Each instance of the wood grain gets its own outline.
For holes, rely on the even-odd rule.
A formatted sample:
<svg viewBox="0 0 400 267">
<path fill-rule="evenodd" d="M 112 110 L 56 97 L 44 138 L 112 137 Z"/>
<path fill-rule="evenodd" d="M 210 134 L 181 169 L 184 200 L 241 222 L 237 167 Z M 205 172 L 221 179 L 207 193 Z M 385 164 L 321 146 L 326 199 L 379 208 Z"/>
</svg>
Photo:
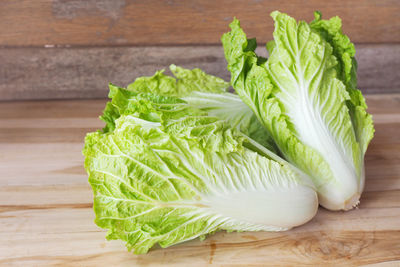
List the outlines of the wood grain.
<svg viewBox="0 0 400 267">
<path fill-rule="evenodd" d="M 384 266 L 400 265 L 400 140 L 398 136 L 400 129 L 400 94 L 388 95 L 367 95 L 367 102 L 375 120 L 376 133 L 366 155 L 366 186 L 359 208 L 348 212 L 331 212 L 321 208 L 315 218 L 307 224 L 289 231 L 280 233 L 258 232 L 231 233 L 221 232 L 210 236 L 204 241 L 195 240 L 165 249 L 155 248 L 149 254 L 137 256 L 127 252 L 121 241 L 105 241 L 105 231 L 97 228 L 93 222 L 92 195 L 82 164 L 83 133 L 103 126 L 97 118 L 104 106 L 105 100 L 2 102 L 0 106 L 0 238 L 0 266 L 46 266 L 51 265 L 74 266 L 202 266 L 206 265 L 225 266 L 272 266 L 285 265 L 336 266 L 340 265 L 355 266 L 387 262 Z"/>
<path fill-rule="evenodd" d="M 47 99 L 86 98 L 103 98 L 107 96 L 109 82 L 124 86 L 133 81 L 136 77 L 151 75 L 157 70 L 168 67 L 172 63 L 189 68 L 199 67 L 212 74 L 222 77 L 227 81 L 231 78 L 226 68 L 226 64 L 221 46 L 191 46 L 157 47 L 145 47 L 83 48 L 56 48 L 52 49 L 38 48 L 6 48 L 0 49 L 0 100 Z M 359 87 L 365 93 L 389 93 L 400 92 L 400 72 L 396 70 L 400 69 L 400 45 L 357 45 Z M 260 55 L 267 56 L 265 49 L 261 46 L 257 50 Z"/>
<path fill-rule="evenodd" d="M 309 21 L 313 19 L 313 11 L 321 10 L 326 18 L 337 15 L 343 19 L 344 30 L 355 43 L 400 43 L 400 5 L 398 0 L 374 0 L 324 1 L 312 0 L 308 1 L 296 0 L 285 1 L 273 0 L 246 1 L 234 0 L 224 0 L 212 1 L 202 0 L 180 1 L 144 0 L 139 1 L 129 0 L 44 0 L 28 1 L 2 0 L 0 4 L 0 46 L 88 45 L 109 45 L 190 44 L 218 44 L 222 34 L 228 30 L 228 25 L 234 16 L 240 19 L 245 30 L 252 37 L 258 37 L 260 42 L 265 42 L 271 39 L 273 23 L 268 14 L 274 10 L 280 10 L 300 19 Z"/>
</svg>

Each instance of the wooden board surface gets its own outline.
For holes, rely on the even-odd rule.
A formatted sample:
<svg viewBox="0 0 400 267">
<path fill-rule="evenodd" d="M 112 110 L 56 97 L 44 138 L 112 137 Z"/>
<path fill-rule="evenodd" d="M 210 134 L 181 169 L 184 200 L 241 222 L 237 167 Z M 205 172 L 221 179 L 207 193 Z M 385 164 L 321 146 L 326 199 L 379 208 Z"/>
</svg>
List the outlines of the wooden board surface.
<svg viewBox="0 0 400 267">
<path fill-rule="evenodd" d="M 86 98 L 105 98 L 108 92 L 108 83 L 112 82 L 121 86 L 125 86 L 136 78 L 143 75 L 150 76 L 157 70 L 168 67 L 172 63 L 189 68 L 199 67 L 207 72 L 229 80 L 231 76 L 226 69 L 226 63 L 221 46 L 198 46 L 152 47 L 74 48 L 6 48 L 0 49 L 0 100 L 47 99 Z M 359 88 L 365 93 L 389 93 L 400 92 L 400 58 L 400 45 L 389 45 L 357 45 L 358 72 Z M 267 56 L 265 49 L 261 46 L 256 50 L 260 55 Z"/>
<path fill-rule="evenodd" d="M 327 1 L 311 0 L 307 1 L 299 0 L 282 1 L 278 0 L 259 0 L 255 1 L 223 0 L 214 1 L 200 0 L 183 1 L 143 0 L 139 1 L 129 0 L 19 0 L 1 0 L 0 5 L 0 46 L 42 46 L 50 44 L 57 45 L 134 45 L 163 44 L 218 44 L 222 33 L 228 31 L 228 24 L 235 16 L 241 20 L 244 28 L 249 36 L 256 37 L 263 43 L 271 39 L 273 24 L 269 14 L 272 10 L 280 10 L 288 13 L 298 19 L 309 21 L 313 19 L 313 11 L 321 10 L 326 18 L 338 15 L 343 19 L 345 32 L 351 36 L 352 41 L 359 43 L 400 43 L 400 5 L 398 0 L 351 0 L 345 1 L 337 0 Z"/>
<path fill-rule="evenodd" d="M 105 241 L 105 231 L 97 228 L 93 222 L 92 195 L 82 164 L 84 159 L 81 153 L 85 133 L 103 126 L 97 118 L 104 106 L 106 100 L 0 102 L 0 266 L 39 266 L 60 264 L 64 266 L 158 266 L 162 265 L 179 266 L 202 266 L 210 264 L 218 266 L 259 266 L 296 265 L 301 264 L 335 266 L 340 264 L 353 265 L 363 265 L 385 262 L 400 265 L 400 140 L 398 136 L 400 129 L 400 94 L 387 95 L 368 95 L 367 100 L 376 124 L 376 135 L 369 148 L 366 157 L 366 186 L 359 208 L 348 212 L 330 212 L 321 208 L 315 218 L 306 225 L 282 233 L 256 232 L 232 233 L 220 232 L 209 237 L 204 241 L 195 240 L 165 249 L 154 249 L 149 254 L 137 256 L 127 252 L 120 241 Z"/>
</svg>

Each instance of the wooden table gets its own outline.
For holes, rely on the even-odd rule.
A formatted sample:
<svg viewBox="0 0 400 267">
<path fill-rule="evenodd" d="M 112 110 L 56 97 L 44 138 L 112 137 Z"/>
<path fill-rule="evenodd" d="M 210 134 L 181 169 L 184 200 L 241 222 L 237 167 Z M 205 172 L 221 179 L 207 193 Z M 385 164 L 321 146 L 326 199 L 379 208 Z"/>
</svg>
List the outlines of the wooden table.
<svg viewBox="0 0 400 267">
<path fill-rule="evenodd" d="M 105 241 L 105 231 L 98 228 L 93 222 L 92 195 L 83 166 L 82 146 L 84 134 L 103 126 L 98 119 L 106 101 L 98 100 L 22 102 L 4 102 L 0 104 L 0 265 L 29 266 L 58 265 L 75 266 L 110 266 L 155 265 L 188 266 L 213 264 L 243 266 L 247 265 L 313 264 L 336 265 L 340 264 L 361 265 L 385 262 L 400 262 L 400 95 L 368 95 L 367 101 L 374 116 L 376 134 L 368 150 L 366 158 L 366 187 L 359 208 L 348 212 L 331 212 L 320 208 L 318 214 L 310 223 L 287 232 L 276 233 L 262 232 L 228 233 L 220 232 L 203 241 L 195 240 L 165 249 L 154 249 L 149 254 L 138 256 L 128 252 L 120 241 Z"/>
</svg>

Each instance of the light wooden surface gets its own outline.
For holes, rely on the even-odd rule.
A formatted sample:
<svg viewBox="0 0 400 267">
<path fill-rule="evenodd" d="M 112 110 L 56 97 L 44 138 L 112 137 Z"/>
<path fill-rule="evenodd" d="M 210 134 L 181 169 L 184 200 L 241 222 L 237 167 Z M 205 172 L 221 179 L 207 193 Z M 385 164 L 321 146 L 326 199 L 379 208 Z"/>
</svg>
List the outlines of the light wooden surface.
<svg viewBox="0 0 400 267">
<path fill-rule="evenodd" d="M 105 241 L 105 231 L 100 229 L 93 223 L 92 194 L 82 165 L 83 159 L 81 152 L 85 133 L 103 126 L 97 118 L 104 106 L 105 100 L 46 101 L 8 102 L 0 103 L 0 266 L 41 266 L 52 265 L 75 266 L 158 266 L 162 265 L 179 266 L 202 266 L 210 264 L 218 266 L 257 266 L 295 265 L 300 264 L 334 266 L 341 264 L 352 265 L 362 265 L 389 262 L 385 266 L 400 264 L 400 94 L 394 95 L 368 95 L 367 100 L 376 124 L 376 135 L 369 148 L 366 157 L 366 187 L 358 209 L 347 212 L 330 212 L 320 208 L 318 214 L 310 223 L 286 232 L 277 233 L 261 232 L 228 233 L 220 232 L 209 237 L 204 241 L 195 240 L 165 249 L 154 249 L 149 254 L 137 256 L 127 252 L 121 241 Z"/>
<path fill-rule="evenodd" d="M 326 18 L 338 15 L 343 19 L 345 32 L 349 34 L 355 43 L 400 43 L 400 5 L 398 0 L 332 0 L 328 1 L 310 0 L 290 0 L 286 1 L 272 0 L 243 1 L 239 0 L 190 0 L 186 1 L 142 0 L 138 1 L 132 0 L 34 0 L 1 0 L 0 5 L 0 46 L 42 46 L 50 44 L 57 45 L 119 45 L 180 44 L 218 44 L 222 33 L 228 30 L 228 24 L 235 16 L 242 21 L 243 26 L 250 36 L 256 36 L 263 43 L 271 39 L 273 24 L 269 14 L 274 10 L 285 12 L 299 19 L 309 21 L 313 19 L 314 10 L 320 10 Z"/>
<path fill-rule="evenodd" d="M 168 67 L 172 63 L 189 68 L 200 68 L 211 74 L 219 76 L 227 80 L 231 78 L 227 70 L 223 52 L 222 45 L 214 46 L 126 47 L 80 48 L 7 48 L 0 49 L 0 100 L 47 99 L 86 98 L 95 98 L 106 97 L 108 90 L 107 83 L 112 82 L 121 86 L 125 86 L 139 76 L 150 76 L 157 70 Z M 356 55 L 359 65 L 358 71 L 359 87 L 364 93 L 400 93 L 400 64 L 400 44 L 382 44 L 378 45 L 356 45 Z M 266 50 L 261 45 L 257 51 L 260 55 L 267 56 Z"/>
</svg>

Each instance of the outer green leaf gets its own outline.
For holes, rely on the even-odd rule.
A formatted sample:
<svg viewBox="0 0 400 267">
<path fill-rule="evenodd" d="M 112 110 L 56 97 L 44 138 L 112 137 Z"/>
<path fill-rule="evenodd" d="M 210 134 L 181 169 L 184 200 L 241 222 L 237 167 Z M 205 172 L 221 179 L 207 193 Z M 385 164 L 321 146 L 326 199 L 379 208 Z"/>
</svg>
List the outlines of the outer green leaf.
<svg viewBox="0 0 400 267">
<path fill-rule="evenodd" d="M 177 84 L 178 92 L 175 96 L 183 96 L 188 93 L 197 91 L 199 92 L 222 93 L 226 92 L 230 85 L 229 83 L 218 77 L 208 74 L 197 68 L 191 70 L 182 68 L 175 65 L 171 65 L 170 68 L 171 71 L 177 79 Z"/>
<path fill-rule="evenodd" d="M 177 79 L 164 74 L 164 70 L 158 71 L 151 77 L 142 77 L 138 78 L 132 83 L 128 85 L 127 90 L 141 93 L 148 92 L 171 96 L 177 96 L 181 97 L 195 91 L 205 92 L 222 93 L 226 91 L 230 85 L 222 79 L 212 75 L 210 75 L 197 68 L 192 70 L 186 69 L 173 65 L 169 66 L 171 71 Z"/>
<path fill-rule="evenodd" d="M 167 98 L 154 97 L 136 102 L 141 105 L 137 110 L 148 108 L 147 112 L 155 114 L 145 119 L 142 113 L 136 111 L 129 115 L 124 115 L 117 119 L 114 131 L 105 133 L 96 132 L 87 135 L 84 149 L 85 165 L 94 194 L 94 208 L 98 225 L 109 230 L 107 239 L 121 239 L 136 253 L 146 253 L 156 242 L 165 247 L 221 230 L 236 231 L 283 230 L 304 223 L 313 217 L 317 209 L 317 198 L 309 179 L 287 163 L 280 159 L 276 161 L 263 156 L 242 145 L 243 137 L 223 121 L 214 117 L 204 116 L 202 111 L 189 108 L 185 111 L 188 116 L 180 117 L 181 110 L 163 105 L 157 106 L 156 102 L 168 103 Z"/>
<path fill-rule="evenodd" d="M 156 72 L 153 76 L 149 77 L 140 77 L 136 79 L 133 83 L 129 84 L 127 88 L 129 91 L 147 93 L 155 93 L 165 95 L 179 95 L 180 93 L 177 88 L 176 84 L 176 80 L 172 77 L 168 76 L 164 74 L 164 70 Z"/>
</svg>

